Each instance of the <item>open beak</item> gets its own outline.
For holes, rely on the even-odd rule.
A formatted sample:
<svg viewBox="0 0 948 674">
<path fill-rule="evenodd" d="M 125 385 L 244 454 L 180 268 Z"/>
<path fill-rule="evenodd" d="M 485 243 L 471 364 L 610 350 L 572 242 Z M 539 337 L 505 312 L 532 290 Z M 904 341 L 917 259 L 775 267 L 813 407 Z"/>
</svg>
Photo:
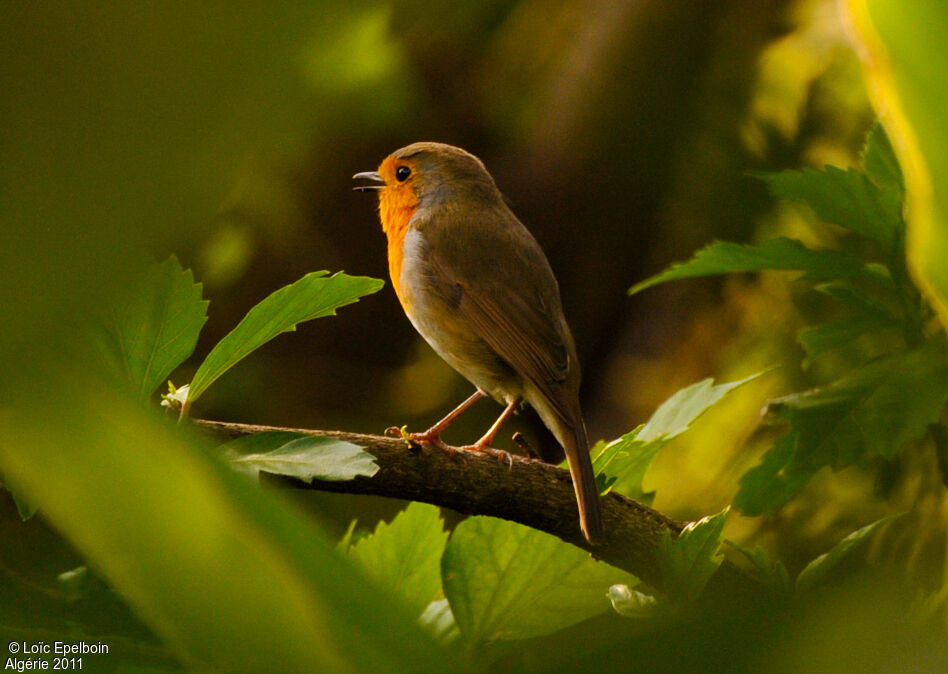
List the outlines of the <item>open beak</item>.
<svg viewBox="0 0 948 674">
<path fill-rule="evenodd" d="M 368 172 L 361 172 L 354 175 L 352 179 L 356 180 L 360 179 L 365 180 L 369 180 L 379 184 L 360 185 L 353 188 L 356 191 L 361 191 L 361 192 L 381 190 L 384 186 L 384 182 L 383 180 L 377 171 L 370 171 Z"/>
</svg>

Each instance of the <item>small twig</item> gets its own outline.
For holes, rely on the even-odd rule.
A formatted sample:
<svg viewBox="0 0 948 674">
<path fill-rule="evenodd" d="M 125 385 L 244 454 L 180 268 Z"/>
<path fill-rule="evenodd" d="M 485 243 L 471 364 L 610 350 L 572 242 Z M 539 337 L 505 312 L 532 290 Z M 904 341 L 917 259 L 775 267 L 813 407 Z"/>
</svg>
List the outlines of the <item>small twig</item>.
<svg viewBox="0 0 948 674">
<path fill-rule="evenodd" d="M 315 480 L 311 483 L 293 478 L 262 473 L 262 480 L 285 487 L 358 494 L 370 494 L 431 503 L 466 514 L 488 515 L 508 519 L 557 536 L 567 542 L 589 551 L 593 556 L 630 572 L 654 587 L 662 587 L 655 551 L 666 530 L 677 536 L 683 525 L 659 512 L 619 494 L 611 493 L 602 498 L 605 537 L 595 547 L 585 540 L 580 530 L 574 492 L 568 471 L 537 460 L 514 456 L 512 466 L 484 453 L 454 448 L 449 451 L 425 445 L 411 452 L 403 440 L 345 432 L 275 427 L 194 419 L 193 423 L 217 436 L 230 438 L 270 431 L 286 431 L 331 437 L 357 444 L 376 457 L 379 470 L 373 477 L 358 477 L 351 481 L 333 482 Z"/>
</svg>

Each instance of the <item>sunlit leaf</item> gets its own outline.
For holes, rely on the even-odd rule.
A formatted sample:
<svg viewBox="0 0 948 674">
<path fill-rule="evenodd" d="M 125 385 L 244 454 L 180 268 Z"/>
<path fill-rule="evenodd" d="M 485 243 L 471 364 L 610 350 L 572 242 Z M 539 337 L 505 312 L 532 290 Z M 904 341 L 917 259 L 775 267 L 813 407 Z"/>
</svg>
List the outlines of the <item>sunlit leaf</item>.
<svg viewBox="0 0 948 674">
<path fill-rule="evenodd" d="M 520 639 L 548 634 L 586 619 L 609 609 L 610 603 L 606 595 L 608 588 L 619 582 L 633 587 L 637 581 L 626 573 L 606 564 L 592 560 L 587 553 L 548 534 L 504 520 L 479 516 L 469 518 L 460 524 L 451 535 L 442 562 L 444 590 L 462 635 L 475 645 L 502 639 Z"/>
<path fill-rule="evenodd" d="M 851 533 L 838 543 L 830 550 L 811 561 L 800 573 L 796 580 L 796 591 L 801 592 L 806 592 L 822 580 L 857 546 L 864 541 L 882 526 L 892 520 L 892 516 L 878 520 Z"/>
<path fill-rule="evenodd" d="M 202 299 L 202 284 L 194 282 L 191 270 L 184 270 L 175 257 L 171 256 L 162 263 L 151 267 L 135 282 L 133 287 L 124 288 L 110 304 L 105 322 L 104 347 L 110 360 L 116 362 L 122 377 L 136 394 L 144 399 L 150 396 L 193 351 L 202 327 L 206 320 L 208 301 Z"/>
<path fill-rule="evenodd" d="M 190 384 L 189 403 L 193 403 L 217 378 L 250 353 L 283 332 L 293 331 L 298 323 L 321 317 L 335 314 L 336 309 L 355 302 L 361 297 L 378 291 L 384 285 L 382 281 L 366 277 L 352 277 L 342 273 L 326 277 L 327 271 L 319 271 L 308 274 L 298 281 L 276 291 L 252 308 L 240 323 L 215 346 L 199 368 Z"/>
<path fill-rule="evenodd" d="M 366 573 L 403 600 L 412 615 L 420 616 L 441 591 L 441 557 L 449 534 L 444 529 L 439 509 L 432 505 L 414 502 L 398 514 L 391 523 L 379 522 L 373 533 L 358 540 L 349 550 L 351 557 L 361 563 Z"/>
<path fill-rule="evenodd" d="M 769 240 L 759 245 L 744 245 L 735 243 L 716 241 L 697 252 L 689 261 L 675 264 L 665 271 L 636 284 L 629 290 L 629 294 L 634 294 L 652 286 L 669 281 L 690 278 L 744 272 L 770 270 L 805 271 L 805 278 L 814 280 L 833 279 L 843 276 L 858 276 L 866 273 L 860 260 L 850 254 L 833 250 L 815 250 L 808 248 L 798 240 L 781 237 Z"/>
<path fill-rule="evenodd" d="M 677 539 L 673 539 L 670 534 L 666 531 L 659 547 L 658 558 L 662 569 L 663 587 L 668 596 L 676 602 L 687 603 L 698 598 L 710 578 L 717 570 L 724 558 L 719 552 L 724 524 L 730 509 L 729 507 L 719 513 L 687 524 Z"/>
<path fill-rule="evenodd" d="M 643 498 L 642 482 L 649 466 L 656 455 L 669 441 L 683 433 L 708 409 L 733 390 L 759 377 L 761 372 L 741 380 L 715 385 L 713 379 L 709 378 L 680 390 L 673 395 L 660 406 L 645 425 L 639 427 L 608 444 L 595 454 L 594 470 L 611 478 L 610 484 L 613 489 L 633 498 Z"/>
<path fill-rule="evenodd" d="M 333 438 L 305 435 L 266 452 L 240 455 L 231 460 L 239 468 L 298 478 L 307 481 L 316 479 L 328 481 L 350 480 L 358 476 L 372 477 L 379 469 L 375 457 L 356 445 Z"/>
<path fill-rule="evenodd" d="M 908 227 L 908 260 L 922 289 L 939 313 L 943 324 L 948 325 L 948 136 L 944 122 L 948 117 L 948 80 L 943 75 L 945 69 L 944 46 L 948 41 L 948 5 L 935 1 L 907 3 L 890 0 L 848 0 L 841 4 L 851 29 L 847 31 L 864 61 L 867 87 L 892 139 L 905 175 Z"/>
</svg>

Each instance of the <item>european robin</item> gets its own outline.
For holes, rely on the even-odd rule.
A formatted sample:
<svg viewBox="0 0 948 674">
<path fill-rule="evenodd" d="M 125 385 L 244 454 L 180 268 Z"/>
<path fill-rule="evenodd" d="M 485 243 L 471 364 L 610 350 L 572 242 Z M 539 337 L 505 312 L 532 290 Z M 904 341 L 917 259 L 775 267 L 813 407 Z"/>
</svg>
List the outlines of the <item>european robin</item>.
<svg viewBox="0 0 948 674">
<path fill-rule="evenodd" d="M 400 148 L 385 159 L 376 171 L 355 174 L 354 178 L 372 182 L 355 188 L 361 191 L 378 191 L 381 225 L 387 237 L 389 270 L 397 297 L 412 324 L 437 353 L 477 388 L 473 395 L 428 430 L 411 436 L 414 441 L 444 446 L 439 437 L 457 416 L 487 394 L 507 407 L 472 449 L 504 454 L 489 448 L 496 432 L 522 401 L 531 405 L 565 450 L 577 498 L 580 526 L 590 542 L 602 535 L 600 506 L 579 399 L 580 371 L 574 342 L 563 315 L 557 281 L 539 244 L 509 208 L 492 177 L 478 158 L 459 148 L 432 142 L 419 142 Z"/>
</svg>

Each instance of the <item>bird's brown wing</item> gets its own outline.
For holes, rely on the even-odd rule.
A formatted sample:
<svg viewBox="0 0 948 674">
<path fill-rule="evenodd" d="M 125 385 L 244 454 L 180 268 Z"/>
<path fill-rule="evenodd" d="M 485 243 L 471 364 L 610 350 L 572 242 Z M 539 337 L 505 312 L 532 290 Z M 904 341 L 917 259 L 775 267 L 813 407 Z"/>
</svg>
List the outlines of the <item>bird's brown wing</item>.
<svg viewBox="0 0 948 674">
<path fill-rule="evenodd" d="M 571 362 L 572 341 L 563 318 L 555 279 L 539 246 L 519 221 L 515 221 L 517 229 L 488 228 L 474 248 L 460 251 L 449 245 L 432 246 L 428 262 L 436 283 L 451 290 L 458 313 L 489 346 L 520 375 L 534 384 L 549 400 L 558 414 L 566 420 L 575 419 L 575 405 L 563 384 L 576 364 Z"/>
</svg>

